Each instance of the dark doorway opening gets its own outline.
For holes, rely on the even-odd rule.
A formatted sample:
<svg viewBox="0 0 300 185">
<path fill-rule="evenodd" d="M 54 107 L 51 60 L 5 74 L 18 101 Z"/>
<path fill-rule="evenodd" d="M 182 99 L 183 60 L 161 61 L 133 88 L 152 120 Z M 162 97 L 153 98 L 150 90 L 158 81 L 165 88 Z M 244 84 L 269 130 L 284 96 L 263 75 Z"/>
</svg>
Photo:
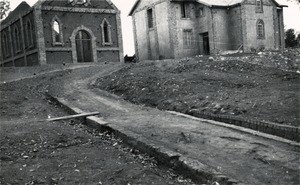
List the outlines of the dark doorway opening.
<svg viewBox="0 0 300 185">
<path fill-rule="evenodd" d="M 77 62 L 81 63 L 86 62 L 93 62 L 92 51 L 92 42 L 91 37 L 89 33 L 83 30 L 82 30 L 78 32 L 75 38 L 76 42 L 77 61 Z"/>
<path fill-rule="evenodd" d="M 208 32 L 201 34 L 202 36 L 203 50 L 204 54 L 206 55 L 210 55 L 210 49 L 209 40 L 209 36 Z"/>
</svg>

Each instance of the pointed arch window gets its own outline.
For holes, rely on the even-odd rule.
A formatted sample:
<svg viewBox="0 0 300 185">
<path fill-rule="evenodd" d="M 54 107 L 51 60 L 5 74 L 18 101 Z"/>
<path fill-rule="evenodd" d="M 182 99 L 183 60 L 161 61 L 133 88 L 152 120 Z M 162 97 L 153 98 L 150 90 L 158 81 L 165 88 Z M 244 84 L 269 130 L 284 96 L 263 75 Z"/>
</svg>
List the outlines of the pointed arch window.
<svg viewBox="0 0 300 185">
<path fill-rule="evenodd" d="M 26 23 L 25 30 L 26 30 L 25 34 L 26 40 L 26 46 L 29 48 L 33 46 L 33 28 L 30 20 L 27 20 Z"/>
<path fill-rule="evenodd" d="M 262 13 L 263 11 L 263 0 L 256 0 L 256 12 L 258 13 Z"/>
<path fill-rule="evenodd" d="M 261 19 L 257 21 L 257 38 L 260 39 L 264 39 L 265 37 L 265 28 L 263 20 L 261 20 Z"/>
<path fill-rule="evenodd" d="M 111 26 L 107 20 L 105 19 L 104 19 L 101 25 L 102 33 L 102 44 L 103 46 L 108 45 L 112 45 L 111 32 Z"/>
<path fill-rule="evenodd" d="M 21 51 L 21 37 L 20 32 L 17 26 L 16 25 L 13 32 L 14 44 L 15 53 L 17 53 Z"/>
<path fill-rule="evenodd" d="M 58 45 L 62 46 L 64 45 L 63 38 L 62 25 L 63 25 L 61 21 L 59 20 L 57 16 L 55 16 L 52 21 L 51 23 L 52 33 L 52 45 L 54 46 L 58 46 Z"/>
<path fill-rule="evenodd" d="M 3 57 L 6 58 L 10 56 L 10 46 L 8 40 L 7 34 L 4 32 L 2 38 L 2 45 Z"/>
</svg>

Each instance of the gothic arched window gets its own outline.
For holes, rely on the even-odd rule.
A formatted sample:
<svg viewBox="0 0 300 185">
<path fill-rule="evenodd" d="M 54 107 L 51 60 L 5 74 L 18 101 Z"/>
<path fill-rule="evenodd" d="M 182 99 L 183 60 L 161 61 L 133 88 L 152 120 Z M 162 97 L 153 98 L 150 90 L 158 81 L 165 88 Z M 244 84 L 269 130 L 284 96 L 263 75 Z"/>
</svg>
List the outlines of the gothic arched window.
<svg viewBox="0 0 300 185">
<path fill-rule="evenodd" d="M 14 41 L 14 45 L 15 53 L 17 53 L 21 51 L 21 39 L 20 32 L 17 26 L 15 26 L 13 33 Z"/>
<path fill-rule="evenodd" d="M 2 35 L 2 44 L 3 58 L 5 58 L 9 57 L 10 53 L 10 46 L 8 40 L 7 34 L 4 32 Z"/>
<path fill-rule="evenodd" d="M 111 45 L 112 44 L 111 33 L 111 26 L 107 20 L 105 19 L 104 19 L 101 25 L 102 31 L 102 44 L 103 46 L 107 45 Z"/>
<path fill-rule="evenodd" d="M 26 43 L 27 45 L 25 46 L 29 47 L 33 46 L 33 28 L 30 20 L 27 20 L 25 28 L 26 32 L 26 36 L 25 34 L 26 39 Z"/>
<path fill-rule="evenodd" d="M 63 45 L 63 41 L 62 24 L 60 20 L 59 20 L 57 16 L 55 16 L 52 21 L 51 23 L 52 31 L 52 42 L 54 46 L 59 45 Z"/>
<path fill-rule="evenodd" d="M 263 20 L 261 20 L 261 19 L 257 21 L 257 38 L 260 39 L 264 39 L 265 37 L 265 28 Z"/>
</svg>

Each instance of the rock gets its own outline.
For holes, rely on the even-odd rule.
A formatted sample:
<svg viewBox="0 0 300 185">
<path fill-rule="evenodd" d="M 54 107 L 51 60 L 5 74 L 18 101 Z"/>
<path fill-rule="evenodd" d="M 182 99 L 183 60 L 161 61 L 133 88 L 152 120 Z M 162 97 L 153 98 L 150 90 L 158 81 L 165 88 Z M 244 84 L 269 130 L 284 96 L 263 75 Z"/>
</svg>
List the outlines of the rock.
<svg viewBox="0 0 300 185">
<path fill-rule="evenodd" d="M 207 59 L 211 62 L 215 60 L 214 59 L 213 57 L 209 57 L 209 59 Z"/>
</svg>

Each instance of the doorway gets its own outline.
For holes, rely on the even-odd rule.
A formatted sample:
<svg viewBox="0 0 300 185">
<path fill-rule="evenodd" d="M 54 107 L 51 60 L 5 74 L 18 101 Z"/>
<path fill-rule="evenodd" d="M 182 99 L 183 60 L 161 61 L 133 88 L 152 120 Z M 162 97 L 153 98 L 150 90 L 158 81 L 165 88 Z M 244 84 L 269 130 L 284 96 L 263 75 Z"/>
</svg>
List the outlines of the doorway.
<svg viewBox="0 0 300 185">
<path fill-rule="evenodd" d="M 75 38 L 76 43 L 77 61 L 78 62 L 80 63 L 93 62 L 93 56 L 92 58 L 93 53 L 92 48 L 92 42 L 90 34 L 86 31 L 82 30 L 79 30 Z"/>
<path fill-rule="evenodd" d="M 204 32 L 206 33 L 201 33 L 200 36 L 200 51 L 202 51 L 204 55 L 210 55 L 210 49 L 209 40 L 209 36 L 208 32 Z"/>
</svg>

